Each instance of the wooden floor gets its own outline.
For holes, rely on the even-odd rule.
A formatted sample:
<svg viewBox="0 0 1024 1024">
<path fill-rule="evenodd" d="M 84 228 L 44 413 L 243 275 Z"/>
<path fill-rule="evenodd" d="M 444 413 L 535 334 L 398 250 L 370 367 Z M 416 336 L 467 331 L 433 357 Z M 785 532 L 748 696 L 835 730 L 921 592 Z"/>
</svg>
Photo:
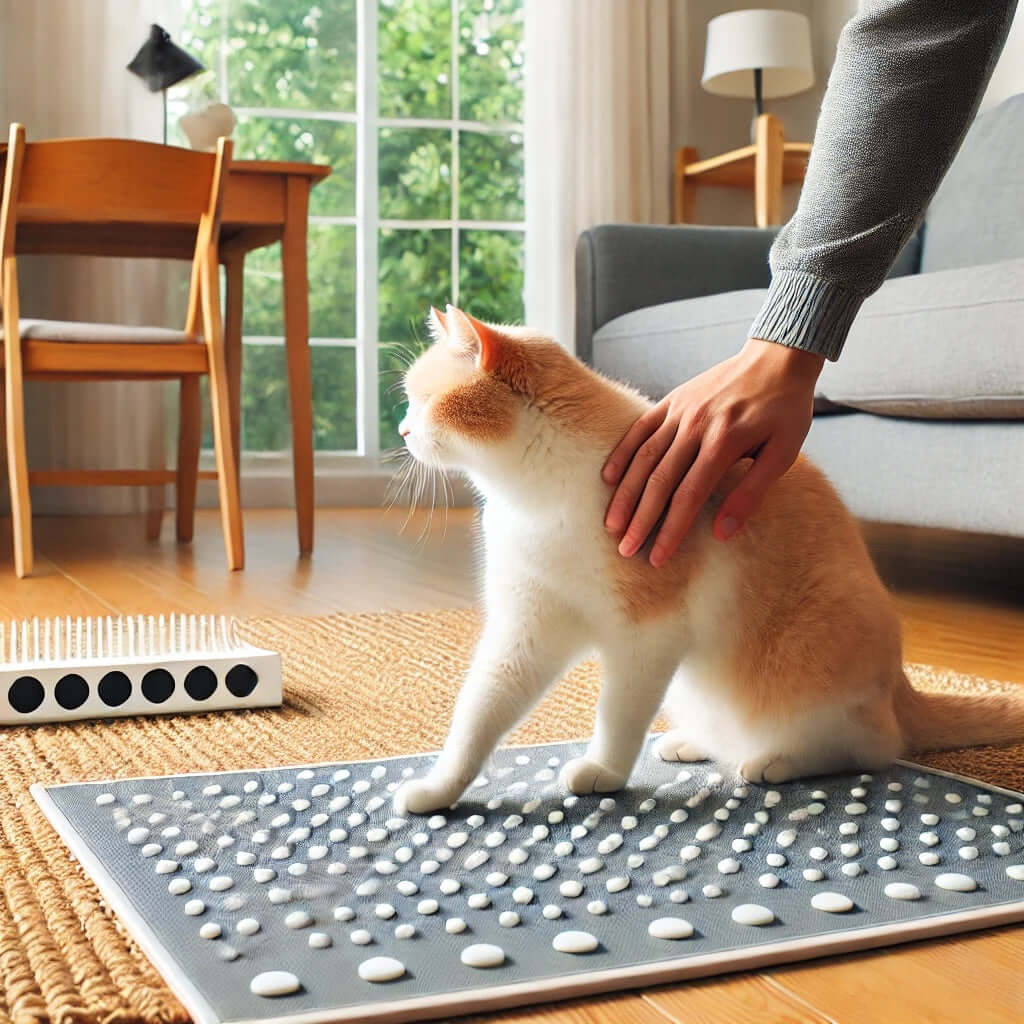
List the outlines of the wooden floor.
<svg viewBox="0 0 1024 1024">
<path fill-rule="evenodd" d="M 213 513 L 199 513 L 195 543 L 180 547 L 170 539 L 172 523 L 166 523 L 162 542 L 146 542 L 143 521 L 106 518 L 36 520 L 36 577 L 18 582 L 11 565 L 9 524 L 0 528 L 0 616 L 216 611 L 242 616 L 465 606 L 475 603 L 475 547 L 471 512 L 450 512 L 445 531 L 440 513 L 429 530 L 419 515 L 399 534 L 405 515 L 372 510 L 322 511 L 317 516 L 317 551 L 311 560 L 298 560 L 293 513 L 282 511 L 246 512 L 248 568 L 242 573 L 226 572 L 218 522 Z M 709 980 L 498 1015 L 494 1020 L 572 1024 L 684 1024 L 759 1021 L 883 1024 L 1024 1021 L 1024 925 L 971 935 Z M 894 590 L 904 622 L 907 659 L 1024 683 L 1024 541 L 869 525 L 865 530 L 884 578 Z"/>
</svg>

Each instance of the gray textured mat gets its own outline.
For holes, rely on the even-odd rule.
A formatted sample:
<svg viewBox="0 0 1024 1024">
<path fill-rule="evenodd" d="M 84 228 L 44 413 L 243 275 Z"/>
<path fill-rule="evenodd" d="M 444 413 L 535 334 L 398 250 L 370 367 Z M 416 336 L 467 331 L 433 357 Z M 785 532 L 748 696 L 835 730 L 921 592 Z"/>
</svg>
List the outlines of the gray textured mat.
<svg viewBox="0 0 1024 1024">
<path fill-rule="evenodd" d="M 579 742 L 502 750 L 458 807 L 438 817 L 396 820 L 388 796 L 405 775 L 424 771 L 431 757 L 34 787 L 36 800 L 196 1021 L 285 1020 L 409 1020 L 702 975 L 1024 919 L 1024 796 L 912 765 L 898 764 L 873 776 L 851 774 L 770 787 L 750 786 L 712 764 L 668 765 L 643 755 L 629 790 L 609 797 L 569 798 L 556 781 L 559 763 L 583 752 Z M 301 987 L 292 994 L 269 998 L 250 992 L 252 978 L 274 969 L 292 973 Z M 364 981 L 358 966 L 378 955 L 400 960 L 406 973 L 387 984 Z M 472 968 L 459 959 L 466 946 L 496 944 L 506 955 L 502 967 Z M 554 937 L 569 930 L 589 933 L 597 948 L 582 955 L 555 951 Z M 685 919 L 693 935 L 675 940 L 652 937 L 648 925 L 661 918 Z M 751 903 L 775 915 L 768 925 L 739 924 L 732 911 Z M 853 908 L 831 913 L 811 905 L 821 892 L 848 898 Z M 897 900 L 884 891 L 891 882 L 915 886 L 921 898 Z M 950 874 L 965 876 L 977 887 L 953 892 L 936 884 Z M 254 935 L 238 932 L 242 919 L 259 923 Z M 370 932 L 370 944 L 355 944 L 359 931 Z"/>
</svg>

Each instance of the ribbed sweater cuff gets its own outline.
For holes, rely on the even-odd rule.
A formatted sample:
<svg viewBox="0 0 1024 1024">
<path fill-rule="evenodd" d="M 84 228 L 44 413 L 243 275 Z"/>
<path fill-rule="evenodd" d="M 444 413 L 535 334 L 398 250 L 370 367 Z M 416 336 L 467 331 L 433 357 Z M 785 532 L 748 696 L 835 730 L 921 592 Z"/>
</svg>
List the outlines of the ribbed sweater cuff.
<svg viewBox="0 0 1024 1024">
<path fill-rule="evenodd" d="M 748 337 L 767 340 L 821 355 L 830 360 L 838 359 L 851 326 L 865 297 L 812 274 L 795 271 L 783 271 L 774 275 L 765 301 L 749 332 Z"/>
</svg>

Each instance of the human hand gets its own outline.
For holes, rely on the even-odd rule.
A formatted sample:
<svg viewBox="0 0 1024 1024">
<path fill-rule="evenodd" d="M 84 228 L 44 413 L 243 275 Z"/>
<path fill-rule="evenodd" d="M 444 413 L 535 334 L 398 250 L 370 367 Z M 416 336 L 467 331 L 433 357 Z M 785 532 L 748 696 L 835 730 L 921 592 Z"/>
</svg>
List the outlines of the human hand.
<svg viewBox="0 0 1024 1024">
<path fill-rule="evenodd" d="M 605 527 L 620 537 L 619 553 L 629 558 L 642 547 L 658 520 L 665 514 L 649 557 L 652 566 L 663 565 L 679 546 L 698 513 L 729 468 L 744 457 L 753 457 L 753 465 L 728 495 L 716 514 L 712 530 L 720 541 L 733 536 L 759 506 L 768 488 L 793 464 L 811 424 L 815 384 L 825 360 L 821 356 L 759 339 L 749 339 L 740 352 L 679 386 L 637 420 L 610 455 L 601 473 L 606 483 L 617 485 L 605 517 Z"/>
</svg>

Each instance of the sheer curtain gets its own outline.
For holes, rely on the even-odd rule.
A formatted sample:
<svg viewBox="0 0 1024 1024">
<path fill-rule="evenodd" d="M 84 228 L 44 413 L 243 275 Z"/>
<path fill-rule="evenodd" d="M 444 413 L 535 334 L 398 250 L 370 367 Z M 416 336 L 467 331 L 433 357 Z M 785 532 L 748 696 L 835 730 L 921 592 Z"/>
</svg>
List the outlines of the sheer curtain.
<svg viewBox="0 0 1024 1024">
<path fill-rule="evenodd" d="M 170 0 L 0 0 L 0 122 L 5 140 L 11 120 L 24 122 L 28 140 L 72 136 L 113 136 L 160 141 L 162 134 L 162 101 L 125 69 L 155 20 L 173 32 L 180 4 Z M 26 413 L 30 468 L 135 468 L 164 465 L 164 385 L 157 383 L 27 383 Z M 179 326 L 184 323 L 184 294 L 179 263 L 39 256 L 19 258 L 22 316 Z M 133 512 L 144 507 L 145 493 L 135 488 L 36 489 L 33 493 L 34 512 Z M 5 505 L 8 498 L 5 475 L 1 489 Z"/>
<path fill-rule="evenodd" d="M 615 221 L 668 223 L 670 210 L 673 139 L 680 135 L 685 103 L 684 60 L 685 0 L 526 0 L 526 94 L 525 98 L 526 238 L 525 290 L 527 323 L 551 333 L 566 346 L 572 348 L 574 311 L 573 256 L 578 233 L 593 224 Z"/>
</svg>

